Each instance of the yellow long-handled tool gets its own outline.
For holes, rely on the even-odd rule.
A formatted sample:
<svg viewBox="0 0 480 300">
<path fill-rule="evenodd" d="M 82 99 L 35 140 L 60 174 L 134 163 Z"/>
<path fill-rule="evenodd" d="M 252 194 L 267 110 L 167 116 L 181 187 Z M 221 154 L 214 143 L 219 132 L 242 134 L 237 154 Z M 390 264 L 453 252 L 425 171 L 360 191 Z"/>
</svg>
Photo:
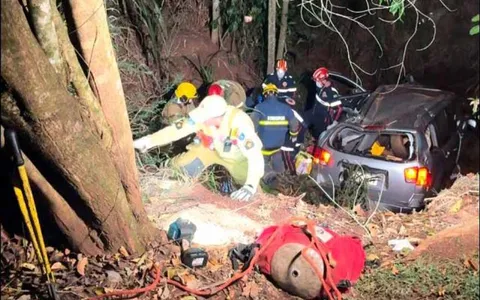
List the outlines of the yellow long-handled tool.
<svg viewBox="0 0 480 300">
<path fill-rule="evenodd" d="M 5 144 L 10 147 L 14 161 L 17 167 L 23 190 L 14 184 L 14 191 L 22 214 L 33 244 L 39 262 L 42 266 L 42 270 L 46 276 L 48 291 L 51 298 L 57 300 L 59 298 L 54 285 L 55 281 L 54 275 L 51 269 L 44 241 L 32 192 L 29 182 L 23 158 L 15 131 L 11 129 L 5 129 L 4 133 L 5 139 Z M 25 201 L 24 194 L 27 199 L 27 204 Z"/>
</svg>

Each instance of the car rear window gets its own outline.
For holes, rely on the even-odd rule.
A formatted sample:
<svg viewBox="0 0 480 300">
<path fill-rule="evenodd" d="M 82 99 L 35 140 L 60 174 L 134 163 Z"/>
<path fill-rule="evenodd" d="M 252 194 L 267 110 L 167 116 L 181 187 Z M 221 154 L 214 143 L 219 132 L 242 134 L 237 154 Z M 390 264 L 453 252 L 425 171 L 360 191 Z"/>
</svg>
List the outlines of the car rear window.
<svg viewBox="0 0 480 300">
<path fill-rule="evenodd" d="M 413 134 L 408 132 L 376 131 L 365 131 L 353 128 L 345 127 L 334 133 L 330 139 L 330 147 L 338 151 L 350 154 L 366 157 L 370 157 L 374 159 L 385 160 L 396 162 L 403 162 L 410 161 L 415 159 L 415 138 Z"/>
</svg>

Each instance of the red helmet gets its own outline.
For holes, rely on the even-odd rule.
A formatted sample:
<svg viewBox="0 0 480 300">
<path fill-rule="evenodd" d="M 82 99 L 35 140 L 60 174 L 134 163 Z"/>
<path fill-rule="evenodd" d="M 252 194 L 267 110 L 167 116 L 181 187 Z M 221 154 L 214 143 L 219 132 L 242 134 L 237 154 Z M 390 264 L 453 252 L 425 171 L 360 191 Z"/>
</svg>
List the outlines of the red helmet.
<svg viewBox="0 0 480 300">
<path fill-rule="evenodd" d="M 211 95 L 215 95 L 222 96 L 223 98 L 224 93 L 223 88 L 218 84 L 215 83 L 211 85 L 210 86 L 207 93 L 209 97 Z"/>
<path fill-rule="evenodd" d="M 318 81 L 322 79 L 326 79 L 330 76 L 329 75 L 328 69 L 324 68 L 325 67 L 320 67 L 314 72 L 312 78 L 316 81 Z"/>
<path fill-rule="evenodd" d="M 279 59 L 276 64 L 276 68 L 277 70 L 280 69 L 286 71 L 287 71 L 287 61 L 284 59 Z"/>
</svg>

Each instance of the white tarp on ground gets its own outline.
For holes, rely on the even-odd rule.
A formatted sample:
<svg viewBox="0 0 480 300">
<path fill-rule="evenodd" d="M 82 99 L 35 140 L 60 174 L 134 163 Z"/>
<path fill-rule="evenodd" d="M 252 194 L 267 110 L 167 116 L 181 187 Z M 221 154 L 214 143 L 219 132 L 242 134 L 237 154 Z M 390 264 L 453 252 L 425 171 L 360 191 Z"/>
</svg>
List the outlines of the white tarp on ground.
<svg viewBox="0 0 480 300">
<path fill-rule="evenodd" d="M 253 243 L 255 235 L 268 225 L 259 223 L 244 215 L 231 209 L 220 208 L 212 203 L 202 203 L 195 197 L 189 194 L 194 187 L 193 182 L 183 182 L 168 179 L 170 170 L 166 169 L 162 169 L 157 172 L 142 174 L 140 181 L 143 195 L 147 200 L 145 204 L 145 208 L 150 219 L 158 228 L 168 231 L 169 225 L 179 218 L 185 219 L 195 224 L 197 229 L 192 242 L 194 244 L 209 246 L 223 246 L 228 244 L 247 243 Z M 178 192 L 178 196 L 168 195 L 173 192 Z"/>
<path fill-rule="evenodd" d="M 199 204 L 199 205 L 171 214 L 160 216 L 154 221 L 160 229 L 167 231 L 171 223 L 180 218 L 188 220 L 196 225 L 196 231 L 192 243 L 200 245 L 216 246 L 225 245 L 233 243 L 250 243 L 254 241 L 255 235 L 266 226 L 252 220 L 245 216 L 227 209 L 219 208 L 212 204 Z"/>
</svg>

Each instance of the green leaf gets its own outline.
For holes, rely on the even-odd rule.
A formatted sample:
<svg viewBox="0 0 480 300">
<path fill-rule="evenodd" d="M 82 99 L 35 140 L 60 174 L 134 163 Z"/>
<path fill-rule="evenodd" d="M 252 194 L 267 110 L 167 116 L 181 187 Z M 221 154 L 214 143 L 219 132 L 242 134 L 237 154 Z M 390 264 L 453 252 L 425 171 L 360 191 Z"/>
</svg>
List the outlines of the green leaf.
<svg viewBox="0 0 480 300">
<path fill-rule="evenodd" d="M 399 19 L 400 18 L 402 17 L 404 13 L 404 9 L 405 9 L 403 0 L 394 0 L 390 6 L 389 11 L 394 17 L 398 12 Z"/>
<path fill-rule="evenodd" d="M 477 15 L 473 17 L 471 21 L 474 22 L 479 22 L 480 20 L 480 14 L 477 14 Z"/>
<path fill-rule="evenodd" d="M 472 36 L 478 34 L 479 34 L 480 26 L 478 25 L 475 26 L 470 29 L 469 35 L 470 34 Z"/>
</svg>

